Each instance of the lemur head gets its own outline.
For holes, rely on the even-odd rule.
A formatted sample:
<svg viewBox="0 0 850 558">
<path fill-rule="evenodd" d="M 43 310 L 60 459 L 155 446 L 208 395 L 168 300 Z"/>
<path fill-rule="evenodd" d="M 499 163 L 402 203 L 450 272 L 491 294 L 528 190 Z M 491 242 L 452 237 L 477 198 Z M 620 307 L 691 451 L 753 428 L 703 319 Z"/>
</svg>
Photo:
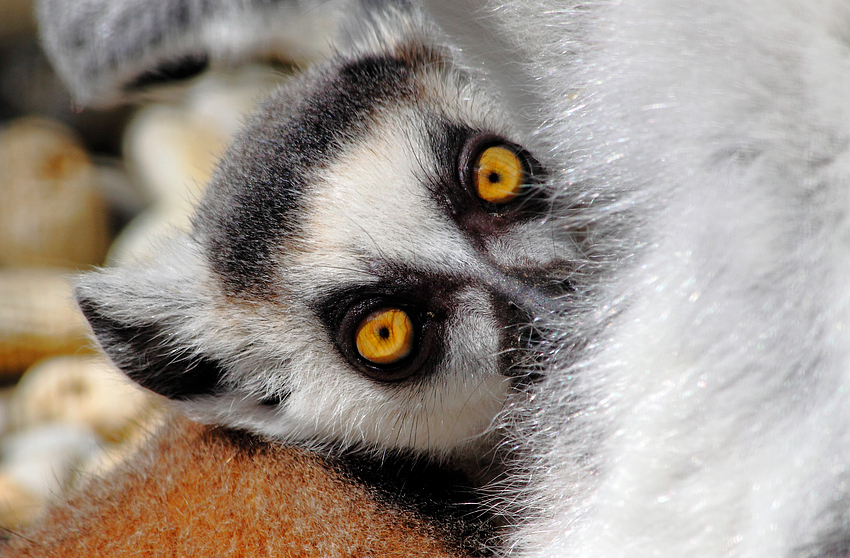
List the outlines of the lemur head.
<svg viewBox="0 0 850 558">
<path fill-rule="evenodd" d="M 312 69 L 271 95 L 235 140 L 220 165 L 195 215 L 193 232 L 164 244 L 159 262 L 135 269 L 106 270 L 85 276 L 77 291 L 79 302 L 105 352 L 133 381 L 173 400 L 199 419 L 242 428 L 275 438 L 375 450 L 400 449 L 442 458 L 475 445 L 497 416 L 519 377 L 528 373 L 529 328 L 535 312 L 544 311 L 551 294 L 568 289 L 570 243 L 566 233 L 547 223 L 550 200 L 543 183 L 544 168 L 519 142 L 507 119 L 468 77 L 452 68 L 448 55 L 415 39 L 383 39 Z"/>
</svg>

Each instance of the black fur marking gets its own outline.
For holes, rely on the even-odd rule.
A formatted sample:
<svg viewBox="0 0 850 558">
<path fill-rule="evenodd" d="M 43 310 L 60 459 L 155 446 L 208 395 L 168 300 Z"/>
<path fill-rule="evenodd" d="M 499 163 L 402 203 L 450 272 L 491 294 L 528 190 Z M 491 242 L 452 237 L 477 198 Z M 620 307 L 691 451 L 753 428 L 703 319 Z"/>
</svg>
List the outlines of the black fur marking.
<svg viewBox="0 0 850 558">
<path fill-rule="evenodd" d="M 222 380 L 227 374 L 220 362 L 194 353 L 176 341 L 166 325 L 157 323 L 127 324 L 106 315 L 94 301 L 82 298 L 78 303 L 104 350 L 116 365 L 131 379 L 143 387 L 173 400 L 184 401 L 203 396 L 214 396 L 223 394 Z"/>
<path fill-rule="evenodd" d="M 269 395 L 260 400 L 259 403 L 261 406 L 270 407 L 277 407 L 287 401 L 292 394 L 288 391 L 278 393 L 271 395 Z"/>
<path fill-rule="evenodd" d="M 487 509 L 473 484 L 463 473 L 435 465 L 409 455 L 386 455 L 379 459 L 360 454 L 348 454 L 330 459 L 330 465 L 342 475 L 364 486 L 381 501 L 391 506 L 409 510 L 436 526 L 445 533 L 446 541 L 471 556 L 492 556 L 492 548 L 497 546 L 497 520 Z"/>
<path fill-rule="evenodd" d="M 133 91 L 143 89 L 150 86 L 163 84 L 175 81 L 185 80 L 196 76 L 206 70 L 209 65 L 209 57 L 205 54 L 190 54 L 178 59 L 162 61 L 155 69 L 142 73 L 124 86 L 125 91 Z"/>
<path fill-rule="evenodd" d="M 342 64 L 329 78 L 310 73 L 295 90 L 283 89 L 270 99 L 230 150 L 202 202 L 195 228 L 203 233 L 213 269 L 220 277 L 230 295 L 248 294 L 259 297 L 265 296 L 264 289 L 273 273 L 276 247 L 286 240 L 296 238 L 301 230 L 297 217 L 303 201 L 303 194 L 315 172 L 328 164 L 346 143 L 369 126 L 369 118 L 379 106 L 414 94 L 412 79 L 415 61 L 387 56 L 371 56 Z"/>
<path fill-rule="evenodd" d="M 455 292 L 462 284 L 457 278 L 438 274 L 430 274 L 397 265 L 383 267 L 375 264 L 374 274 L 382 279 L 375 283 L 350 287 L 343 285 L 338 289 L 328 293 L 309 306 L 319 319 L 341 355 L 368 377 L 380 383 L 389 383 L 401 381 L 414 381 L 428 377 L 443 357 L 445 340 L 444 323 L 456 311 Z M 408 314 L 416 330 L 415 346 L 410 356 L 393 366 L 373 366 L 360 356 L 354 345 L 355 330 L 362 318 L 375 310 L 386 307 L 400 308 Z"/>
<path fill-rule="evenodd" d="M 540 184 L 544 173 L 539 163 L 528 153 L 518 146 L 497 135 L 484 131 L 477 131 L 465 126 L 449 122 L 435 115 L 433 125 L 428 128 L 435 131 L 430 136 L 431 149 L 437 155 L 438 175 L 431 187 L 431 196 L 444 211 L 468 236 L 482 250 L 486 239 L 498 235 L 519 222 L 537 219 L 549 213 L 549 205 L 544 192 L 535 185 L 510 203 L 498 205 L 482 201 L 473 190 L 471 183 L 471 166 L 474 158 L 486 148 L 495 145 L 502 145 L 511 149 L 526 163 L 530 184 Z"/>
</svg>

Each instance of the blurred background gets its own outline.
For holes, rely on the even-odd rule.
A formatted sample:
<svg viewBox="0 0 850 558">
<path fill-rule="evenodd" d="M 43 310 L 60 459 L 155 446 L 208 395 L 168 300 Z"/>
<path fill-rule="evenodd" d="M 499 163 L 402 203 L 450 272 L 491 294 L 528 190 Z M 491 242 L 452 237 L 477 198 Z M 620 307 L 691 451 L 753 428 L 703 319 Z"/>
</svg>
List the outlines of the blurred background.
<svg viewBox="0 0 850 558">
<path fill-rule="evenodd" d="M 48 499 L 82 479 L 103 473 L 125 456 L 152 427 L 163 404 L 127 383 L 92 347 L 85 322 L 72 300 L 73 275 L 97 266 L 144 260 L 150 256 L 151 238 L 188 226 L 188 217 L 227 142 L 260 96 L 285 78 L 281 66 L 249 65 L 227 73 L 209 72 L 192 80 L 165 101 L 95 111 L 75 106 L 39 46 L 30 0 L 0 0 L 0 538 L 6 538 L 38 516 Z"/>
</svg>

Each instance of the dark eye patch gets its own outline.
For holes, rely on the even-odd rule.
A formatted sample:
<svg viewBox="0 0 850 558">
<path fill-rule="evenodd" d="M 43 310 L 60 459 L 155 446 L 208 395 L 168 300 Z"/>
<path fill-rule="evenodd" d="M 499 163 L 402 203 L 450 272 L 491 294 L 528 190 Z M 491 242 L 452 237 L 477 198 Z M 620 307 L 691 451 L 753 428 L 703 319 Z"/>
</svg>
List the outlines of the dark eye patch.
<svg viewBox="0 0 850 558">
<path fill-rule="evenodd" d="M 479 241 L 488 236 L 497 235 L 518 222 L 533 220 L 543 214 L 548 214 L 549 207 L 548 196 L 540 185 L 545 174 L 543 168 L 528 151 L 496 134 L 448 122 L 443 119 L 437 119 L 439 124 L 431 127 L 438 131 L 431 134 L 430 141 L 437 163 L 437 174 L 430 185 L 431 196 L 451 219 L 474 240 Z M 478 167 L 482 153 L 493 147 L 501 148 L 514 155 L 522 170 L 524 182 L 529 184 L 508 201 L 494 204 L 481 196 L 473 176 Z M 488 179 L 495 181 L 502 178 L 488 175 Z"/>
<path fill-rule="evenodd" d="M 372 379 L 384 382 L 393 382 L 426 376 L 442 358 L 443 348 L 443 325 L 453 309 L 453 293 L 459 286 L 451 278 L 410 271 L 404 271 L 394 266 L 391 270 L 384 270 L 380 281 L 372 284 L 343 287 L 328 293 L 311 306 L 340 354 L 354 367 Z M 360 353 L 355 345 L 358 326 L 370 315 L 383 309 L 398 309 L 405 313 L 411 324 L 414 345 L 410 353 L 397 361 L 384 364 L 371 362 Z"/>
</svg>

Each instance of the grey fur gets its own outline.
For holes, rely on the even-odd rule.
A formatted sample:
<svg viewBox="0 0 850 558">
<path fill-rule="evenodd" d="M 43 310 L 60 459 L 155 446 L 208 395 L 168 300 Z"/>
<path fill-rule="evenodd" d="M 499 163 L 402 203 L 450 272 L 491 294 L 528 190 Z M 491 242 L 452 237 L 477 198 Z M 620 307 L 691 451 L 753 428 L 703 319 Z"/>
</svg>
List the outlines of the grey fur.
<svg viewBox="0 0 850 558">
<path fill-rule="evenodd" d="M 321 0 L 281 0 L 272 2 L 248 0 L 155 0 L 147 2 L 103 0 L 82 0 L 78 2 L 59 0 L 44 0 L 38 4 L 38 16 L 43 44 L 54 65 L 80 105 L 108 105 L 141 95 L 149 82 L 168 81 L 169 73 L 178 68 L 233 65 L 257 58 L 268 58 L 285 52 L 285 58 L 297 60 L 314 60 L 330 53 L 329 37 L 333 36 L 339 23 L 340 2 Z"/>
<path fill-rule="evenodd" d="M 845 0 L 641 1 L 426 0 L 440 31 L 420 20 L 415 10 L 367 9 L 335 35 L 356 37 L 342 54 L 266 105 L 265 119 L 321 96 L 313 87 L 331 83 L 343 63 L 394 51 L 407 40 L 440 48 L 439 89 L 370 106 L 367 118 L 319 150 L 318 162 L 299 166 L 308 183 L 299 187 L 292 225 L 322 232 L 322 249 L 283 229 L 259 228 L 248 236 L 265 245 L 246 266 L 211 265 L 209 247 L 227 237 L 205 223 L 232 214 L 225 194 L 208 198 L 194 237 L 181 240 L 158 272 L 108 272 L 85 279 L 80 293 L 119 323 L 172 323 L 167 340 L 181 343 L 175 353 L 224 363 L 227 400 L 217 393 L 187 405 L 205 418 L 263 431 L 299 399 L 299 374 L 319 374 L 337 352 L 321 331 L 302 326 L 283 344 L 274 325 L 288 319 L 281 307 L 303 320 L 321 316 L 337 295 L 376 285 L 410 286 L 421 278 L 470 288 L 449 290 L 448 315 L 475 320 L 441 339 L 461 356 L 423 381 L 399 385 L 393 408 L 378 402 L 386 391 L 365 382 L 361 410 L 375 411 L 350 430 L 333 430 L 344 421 L 281 435 L 336 446 L 409 447 L 410 414 L 393 424 L 405 444 L 387 434 L 361 436 L 379 421 L 381 411 L 425 405 L 432 414 L 454 395 L 444 380 L 488 383 L 517 364 L 493 359 L 498 350 L 474 342 L 481 337 L 518 350 L 520 369 L 540 376 L 529 391 L 491 388 L 502 412 L 497 425 L 526 456 L 507 484 L 492 489 L 521 518 L 505 551 L 524 556 L 835 556 L 847 553 L 850 452 L 850 313 L 847 191 L 850 184 L 850 10 Z M 445 188 L 446 158 L 429 133 L 440 128 L 438 115 L 454 127 L 493 132 L 533 153 L 546 170 L 544 203 L 530 219 L 505 229 L 458 217 Z M 98 41 L 69 68 L 80 95 L 110 97 L 127 78 L 149 70 L 153 56 L 118 57 L 133 71 L 103 71 L 115 44 Z M 347 171 L 375 183 L 367 167 L 402 169 L 412 159 L 420 168 L 388 200 L 367 188 L 336 206 L 329 192 L 350 192 Z M 229 169 L 273 167 L 264 141 L 245 136 L 217 175 L 238 189 Z M 348 212 L 401 224 L 402 234 L 337 249 L 351 238 L 364 238 L 372 231 L 346 227 Z M 422 439 L 415 449 L 435 455 L 489 450 L 494 438 L 485 435 L 478 446 L 458 437 Z M 179 30 L 167 58 L 195 52 L 205 38 Z M 499 333 L 504 315 L 518 308 L 510 323 L 525 325 L 511 346 Z M 151 28 L 140 23 L 142 50 L 151 49 Z M 54 11 L 42 16 L 60 26 L 57 38 L 70 35 Z M 492 432 L 486 420 L 464 432 Z M 277 409 L 259 404 L 266 398 L 282 401 Z M 485 417 L 498 412 L 479 399 Z M 369 166 L 356 163 L 368 151 Z M 123 299 L 128 284 L 136 295 Z"/>
</svg>

